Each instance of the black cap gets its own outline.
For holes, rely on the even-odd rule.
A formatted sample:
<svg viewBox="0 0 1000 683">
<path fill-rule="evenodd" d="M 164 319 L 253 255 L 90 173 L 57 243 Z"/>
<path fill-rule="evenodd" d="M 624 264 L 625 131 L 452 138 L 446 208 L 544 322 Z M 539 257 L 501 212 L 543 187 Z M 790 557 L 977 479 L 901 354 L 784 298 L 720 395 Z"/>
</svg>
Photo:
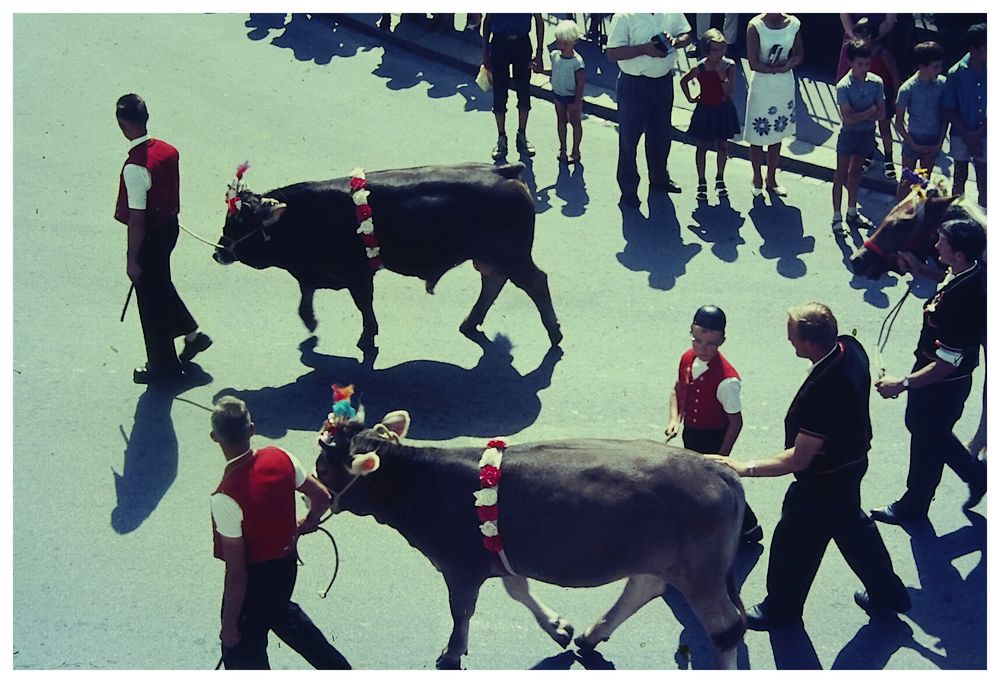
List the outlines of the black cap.
<svg viewBox="0 0 1000 683">
<path fill-rule="evenodd" d="M 692 323 L 709 330 L 725 332 L 726 322 L 726 317 L 721 308 L 713 305 L 705 305 L 698 309 L 695 314 Z"/>
</svg>

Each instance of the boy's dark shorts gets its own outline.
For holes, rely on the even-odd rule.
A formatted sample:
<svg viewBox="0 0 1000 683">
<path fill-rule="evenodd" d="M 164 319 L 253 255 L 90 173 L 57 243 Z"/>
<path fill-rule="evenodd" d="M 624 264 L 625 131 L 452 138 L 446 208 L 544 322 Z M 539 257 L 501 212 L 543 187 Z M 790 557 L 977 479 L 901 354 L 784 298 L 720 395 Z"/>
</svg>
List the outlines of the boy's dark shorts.
<svg viewBox="0 0 1000 683">
<path fill-rule="evenodd" d="M 856 131 L 841 130 L 837 140 L 836 149 L 837 154 L 841 156 L 851 156 L 858 155 L 867 157 L 873 153 L 875 148 L 875 140 L 874 131 L 870 130 Z"/>
</svg>

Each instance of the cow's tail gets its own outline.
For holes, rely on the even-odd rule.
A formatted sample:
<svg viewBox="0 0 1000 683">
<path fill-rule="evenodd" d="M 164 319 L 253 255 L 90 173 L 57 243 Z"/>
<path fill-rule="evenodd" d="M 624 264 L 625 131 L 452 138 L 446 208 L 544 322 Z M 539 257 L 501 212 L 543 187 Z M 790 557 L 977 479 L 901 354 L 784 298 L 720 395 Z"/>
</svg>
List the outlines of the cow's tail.
<svg viewBox="0 0 1000 683">
<path fill-rule="evenodd" d="M 494 171 L 504 178 L 515 180 L 521 180 L 521 175 L 525 168 L 524 164 L 520 162 L 510 164 L 506 164 L 494 167 Z"/>
</svg>

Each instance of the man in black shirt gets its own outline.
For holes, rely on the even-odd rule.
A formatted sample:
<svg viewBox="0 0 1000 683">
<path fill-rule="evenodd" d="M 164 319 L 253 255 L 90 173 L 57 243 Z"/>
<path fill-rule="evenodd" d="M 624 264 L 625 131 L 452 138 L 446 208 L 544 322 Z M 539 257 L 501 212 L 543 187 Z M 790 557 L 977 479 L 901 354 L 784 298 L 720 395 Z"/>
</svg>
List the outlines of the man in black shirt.
<svg viewBox="0 0 1000 683">
<path fill-rule="evenodd" d="M 936 295 L 924 307 L 923 323 L 915 355 L 916 361 L 910 373 L 902 378 L 884 377 L 875 384 L 882 398 L 895 398 L 908 390 L 905 424 L 911 435 L 910 458 L 906 492 L 895 503 L 872 510 L 872 517 L 880 522 L 902 525 L 924 521 L 946 463 L 969 486 L 970 494 L 964 507 L 970 508 L 978 504 L 986 492 L 986 466 L 965 448 L 952 431 L 961 416 L 972 385 L 972 373 L 979 360 L 978 351 L 986 326 L 986 298 L 985 275 L 979 261 L 986 244 L 985 229 L 972 219 L 948 220 L 940 226 L 936 247 L 942 263 L 950 269 Z"/>
<path fill-rule="evenodd" d="M 789 308 L 788 337 L 798 356 L 814 362 L 809 374 L 794 398 L 785 418 L 785 449 L 767 460 L 741 461 L 719 456 L 709 456 L 745 477 L 795 474 L 784 499 L 781 518 L 773 534 L 767 577 L 767 598 L 746 610 L 748 629 L 767 630 L 779 625 L 800 622 L 804 603 L 829 541 L 833 540 L 867 590 L 855 592 L 855 602 L 871 615 L 907 611 L 911 604 L 905 586 L 894 572 L 889 554 L 873 522 L 861 511 L 859 486 L 868 466 L 867 455 L 872 437 L 869 404 L 871 382 L 868 358 L 862 346 L 852 336 L 838 336 L 836 320 L 828 307 L 817 302 Z"/>
</svg>

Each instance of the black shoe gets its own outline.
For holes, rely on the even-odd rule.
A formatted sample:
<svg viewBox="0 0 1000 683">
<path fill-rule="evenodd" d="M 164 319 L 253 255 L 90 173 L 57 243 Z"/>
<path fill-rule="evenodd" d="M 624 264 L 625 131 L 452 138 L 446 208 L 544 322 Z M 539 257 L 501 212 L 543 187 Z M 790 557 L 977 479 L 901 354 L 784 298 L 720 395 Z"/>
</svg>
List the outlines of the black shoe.
<svg viewBox="0 0 1000 683">
<path fill-rule="evenodd" d="M 661 188 L 670 193 L 681 193 L 682 191 L 681 187 L 674 181 L 668 177 L 661 180 L 650 180 L 649 187 Z"/>
<path fill-rule="evenodd" d="M 859 231 L 863 229 L 870 232 L 876 229 L 876 227 L 869 219 L 859 212 L 852 214 L 849 211 L 846 215 L 845 220 L 846 224 L 851 228 Z"/>
<path fill-rule="evenodd" d="M 759 543 L 763 540 L 764 534 L 762 529 L 759 524 L 741 533 L 741 544 L 750 545 Z"/>
<path fill-rule="evenodd" d="M 765 610 L 761 602 L 746 609 L 745 613 L 746 615 L 747 628 L 756 631 L 767 631 L 782 626 L 801 624 L 801 617 L 787 617 L 779 618 Z"/>
<path fill-rule="evenodd" d="M 620 198 L 619 205 L 624 206 L 628 206 L 637 208 L 641 206 L 641 201 L 636 193 L 623 193 Z"/>
<path fill-rule="evenodd" d="M 184 347 L 179 356 L 180 363 L 185 363 L 189 362 L 199 353 L 209 348 L 213 342 L 209 336 L 199 331 L 193 341 L 185 341 Z"/>
<path fill-rule="evenodd" d="M 527 140 L 526 135 L 523 131 L 518 131 L 516 138 L 516 147 L 519 153 L 531 157 L 535 156 L 536 151 L 532 144 Z"/>
<path fill-rule="evenodd" d="M 696 200 L 700 202 L 708 200 L 707 187 L 707 183 L 700 181 L 697 185 L 696 192 Z"/>
<path fill-rule="evenodd" d="M 506 135 L 500 135 L 492 152 L 492 157 L 494 161 L 506 157 L 508 148 Z"/>
<path fill-rule="evenodd" d="M 978 472 L 969 483 L 969 497 L 963 506 L 963 509 L 970 509 L 978 505 L 984 496 L 987 490 L 987 484 L 986 465 L 985 461 L 979 461 Z"/>
<path fill-rule="evenodd" d="M 928 521 L 926 515 L 912 512 L 906 509 L 898 502 L 877 508 L 871 510 L 871 518 L 877 521 L 898 526 L 905 526 Z"/>
<path fill-rule="evenodd" d="M 871 599 L 867 591 L 860 590 L 854 593 L 854 602 L 871 617 L 879 617 L 890 616 L 900 613 L 906 613 L 911 607 L 911 603 L 908 594 L 904 594 L 896 604 L 891 605 L 883 601 Z"/>
<path fill-rule="evenodd" d="M 155 368 L 150 368 L 148 364 L 133 370 L 133 381 L 137 384 L 149 384 L 182 378 L 183 374 L 180 364 L 173 365 Z"/>
</svg>

